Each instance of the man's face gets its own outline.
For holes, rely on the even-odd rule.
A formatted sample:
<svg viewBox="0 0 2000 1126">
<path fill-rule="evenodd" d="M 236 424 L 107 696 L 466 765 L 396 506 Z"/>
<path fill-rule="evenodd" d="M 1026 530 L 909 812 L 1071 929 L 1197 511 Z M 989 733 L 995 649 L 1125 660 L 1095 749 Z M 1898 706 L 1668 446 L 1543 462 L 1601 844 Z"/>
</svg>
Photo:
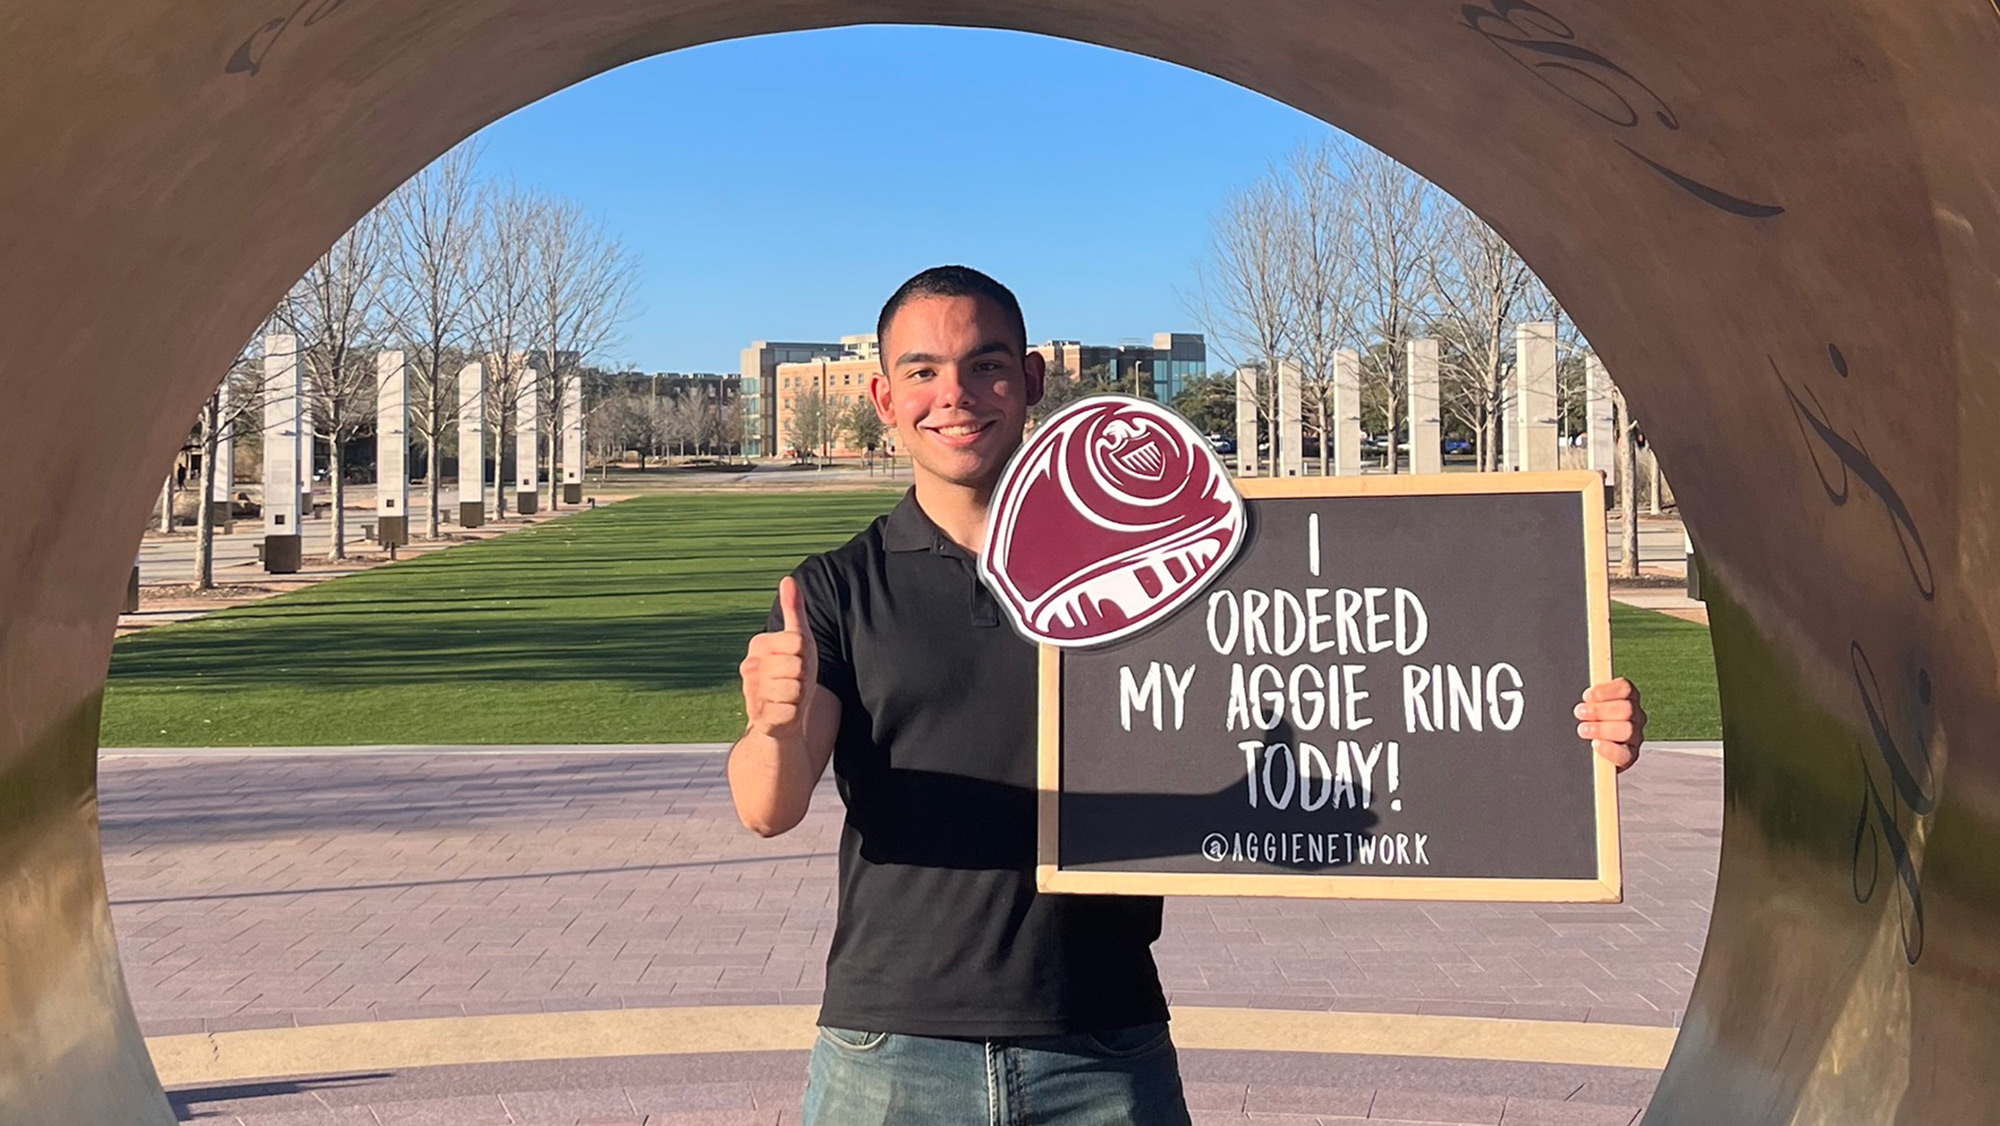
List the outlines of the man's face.
<svg viewBox="0 0 2000 1126">
<path fill-rule="evenodd" d="M 1021 440 L 1029 406 L 1040 399 L 1043 387 L 1043 360 L 1037 353 L 1024 355 L 1009 319 L 995 302 L 982 298 L 925 296 L 909 300 L 896 311 L 879 343 L 886 373 L 871 378 L 869 393 L 880 418 L 897 431 L 899 445 L 910 454 L 918 470 L 957 486 L 990 490 Z"/>
</svg>

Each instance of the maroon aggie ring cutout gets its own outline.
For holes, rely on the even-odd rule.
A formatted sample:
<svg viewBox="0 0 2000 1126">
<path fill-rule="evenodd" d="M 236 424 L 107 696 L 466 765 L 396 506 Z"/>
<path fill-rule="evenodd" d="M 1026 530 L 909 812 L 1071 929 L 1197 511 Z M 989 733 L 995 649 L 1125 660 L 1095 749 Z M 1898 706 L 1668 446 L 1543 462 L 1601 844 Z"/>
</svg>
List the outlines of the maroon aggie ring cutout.
<svg viewBox="0 0 2000 1126">
<path fill-rule="evenodd" d="M 1108 394 L 1080 400 L 1045 419 L 1010 462 L 994 495 L 988 548 L 978 561 L 981 577 L 1000 600 L 1020 632 L 1033 641 L 1063 647 L 1097 646 L 1129 636 L 1164 618 L 1197 594 L 1234 556 L 1245 538 L 1245 511 L 1225 466 L 1199 432 L 1177 413 L 1153 401 Z"/>
</svg>

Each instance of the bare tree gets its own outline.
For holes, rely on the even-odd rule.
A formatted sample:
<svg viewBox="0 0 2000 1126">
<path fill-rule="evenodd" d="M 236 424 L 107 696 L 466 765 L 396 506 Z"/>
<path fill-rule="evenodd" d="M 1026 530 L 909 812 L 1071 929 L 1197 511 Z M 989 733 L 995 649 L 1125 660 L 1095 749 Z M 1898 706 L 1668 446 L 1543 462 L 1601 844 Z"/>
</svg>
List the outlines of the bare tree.
<svg viewBox="0 0 2000 1126">
<path fill-rule="evenodd" d="M 624 448 L 637 450 L 640 456 L 640 470 L 646 469 L 648 459 L 661 456 L 668 440 L 669 426 L 669 402 L 654 394 L 644 394 L 628 389 L 606 399 L 605 405 L 609 407 L 603 422 L 617 434 L 617 444 Z"/>
<path fill-rule="evenodd" d="M 385 294 L 396 235 L 386 208 L 380 206 L 362 218 L 307 270 L 274 315 L 280 327 L 299 341 L 302 387 L 316 440 L 325 439 L 329 449 L 332 523 L 329 560 L 345 559 L 346 488 L 342 454 L 348 440 L 373 425 L 377 372 L 371 346 L 379 343 L 386 311 Z"/>
<path fill-rule="evenodd" d="M 703 452 L 712 455 L 719 455 L 731 452 L 728 447 L 732 444 L 737 427 L 733 419 L 734 405 L 718 394 L 711 407 L 703 412 L 701 435 L 700 441 Z"/>
<path fill-rule="evenodd" d="M 1357 243 L 1359 211 L 1339 166 L 1337 152 L 1331 141 L 1297 150 L 1286 163 L 1281 219 L 1286 236 L 1279 265 L 1286 306 L 1292 311 L 1287 352 L 1300 368 L 1303 401 L 1319 442 L 1320 475 L 1328 475 L 1335 420 L 1330 418 L 1337 355 L 1354 336 L 1363 280 L 1358 277 Z"/>
<path fill-rule="evenodd" d="M 1039 423 L 1072 401 L 1091 393 L 1089 386 L 1077 378 L 1065 364 L 1059 362 L 1048 368 L 1045 375 L 1043 397 L 1029 409 L 1029 416 L 1035 423 Z"/>
<path fill-rule="evenodd" d="M 1371 382 L 1370 397 L 1384 412 L 1388 471 L 1397 471 L 1396 447 L 1404 395 L 1407 343 L 1426 316 L 1427 266 L 1438 238 L 1438 216 L 1443 195 L 1435 186 L 1392 158 L 1372 148 L 1357 146 L 1349 148 L 1343 167 L 1354 214 L 1355 274 L 1359 281 L 1358 327 L 1382 343 L 1381 362 L 1363 366 L 1362 377 Z"/>
<path fill-rule="evenodd" d="M 511 432 L 512 408 L 519 398 L 532 344 L 533 257 L 539 199 L 511 182 L 486 191 L 474 245 L 474 279 L 468 296 L 472 350 L 484 365 L 486 419 L 495 461 L 495 515 L 505 518 L 510 485 L 498 469 Z M 461 499 L 466 499 L 467 468 L 461 455 L 459 474 Z M 472 466 L 475 483 L 484 466 Z"/>
<path fill-rule="evenodd" d="M 841 415 L 840 428 L 851 448 L 872 452 L 881 446 L 885 432 L 885 427 L 872 402 L 867 397 L 857 397 Z"/>
<path fill-rule="evenodd" d="M 461 145 L 433 163 L 397 190 L 386 203 L 398 238 L 393 270 L 395 285 L 394 320 L 411 356 L 411 427 L 426 445 L 427 538 L 440 535 L 442 441 L 456 420 L 456 374 L 469 339 L 473 266 L 480 204 L 475 172 L 477 152 L 471 145 Z"/>
<path fill-rule="evenodd" d="M 632 435 L 627 416 L 635 401 L 643 399 L 627 387 L 602 396 L 587 413 L 589 443 L 600 465 L 600 482 L 608 477 L 608 469 L 614 461 L 622 464 L 622 454 L 636 447 L 629 439 Z M 641 470 L 644 469 L 646 453 L 641 450 Z"/>
<path fill-rule="evenodd" d="M 671 451 L 677 456 L 685 458 L 700 441 L 702 420 L 700 407 L 685 394 L 676 394 L 664 400 L 664 428 Z"/>
<path fill-rule="evenodd" d="M 195 443 L 201 454 L 201 476 L 196 511 L 195 588 L 206 591 L 214 587 L 215 495 L 222 435 L 234 435 L 245 421 L 262 418 L 264 376 L 261 354 L 263 339 L 273 325 L 268 321 L 247 341 L 225 375 L 200 408 L 195 428 Z M 222 503 L 233 504 L 233 498 L 226 497 Z"/>
<path fill-rule="evenodd" d="M 1511 401 L 1515 359 L 1513 349 L 1515 324 L 1544 317 L 1554 304 L 1539 279 L 1499 233 L 1467 209 L 1454 203 L 1446 208 L 1439 224 L 1439 236 L 1424 266 L 1436 309 L 1435 328 L 1441 339 L 1442 406 L 1476 434 L 1478 467 L 1489 471 L 1499 468 L 1499 426 Z"/>
<path fill-rule="evenodd" d="M 539 195 L 534 201 L 529 269 L 529 338 L 542 360 L 542 385 L 551 449 L 549 484 L 551 510 L 560 505 L 560 476 L 555 470 L 562 432 L 565 393 L 591 356 L 610 345 L 628 313 L 638 274 L 638 259 L 614 236 L 573 201 Z"/>
<path fill-rule="evenodd" d="M 1270 381 L 1278 367 L 1278 360 L 1288 354 L 1298 315 L 1284 266 L 1290 254 L 1291 214 L 1285 174 L 1274 168 L 1245 189 L 1231 196 L 1212 222 L 1208 263 L 1197 268 L 1195 293 L 1183 297 L 1190 314 L 1202 328 L 1215 355 L 1229 367 L 1254 366 L 1261 372 L 1254 391 L 1260 414 L 1269 420 L 1274 406 Z"/>
<path fill-rule="evenodd" d="M 794 395 L 790 416 L 787 421 L 785 440 L 797 461 L 817 455 L 824 441 L 828 439 L 837 423 L 837 412 L 824 393 L 817 388 L 809 388 Z"/>
</svg>

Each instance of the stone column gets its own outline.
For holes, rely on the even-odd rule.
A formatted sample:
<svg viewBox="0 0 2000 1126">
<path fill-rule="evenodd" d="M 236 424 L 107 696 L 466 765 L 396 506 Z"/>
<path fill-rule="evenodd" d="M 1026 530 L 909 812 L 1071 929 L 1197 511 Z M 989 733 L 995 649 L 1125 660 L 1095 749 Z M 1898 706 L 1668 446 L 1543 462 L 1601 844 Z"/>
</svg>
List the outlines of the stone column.
<svg viewBox="0 0 2000 1126">
<path fill-rule="evenodd" d="M 232 419 L 233 406 L 229 382 L 226 378 L 217 391 L 220 401 L 217 414 L 218 428 L 214 450 L 215 463 L 209 500 L 211 526 L 228 529 L 233 522 L 233 478 L 234 460 L 233 445 L 234 427 Z"/>
<path fill-rule="evenodd" d="M 401 351 L 382 351 L 377 356 L 376 471 L 377 539 L 382 546 L 391 548 L 408 543 L 408 380 L 405 354 Z"/>
<path fill-rule="evenodd" d="M 1299 367 L 1291 360 L 1280 360 L 1278 367 L 1278 433 L 1275 437 L 1273 455 L 1277 477 L 1301 477 L 1303 470 L 1303 433 L 1301 375 Z"/>
<path fill-rule="evenodd" d="M 485 420 L 484 367 L 480 362 L 465 364 L 459 374 L 458 453 L 458 502 L 460 527 L 471 528 L 483 526 L 485 513 L 484 482 L 484 448 Z"/>
<path fill-rule="evenodd" d="M 518 515 L 534 515 L 538 508 L 538 474 L 537 457 L 540 423 L 540 399 L 541 391 L 539 373 L 531 369 L 524 369 L 521 374 L 521 389 L 516 399 L 516 503 Z"/>
<path fill-rule="evenodd" d="M 1236 369 L 1236 471 L 1238 477 L 1252 477 L 1258 474 L 1258 414 L 1257 391 L 1259 368 L 1247 366 Z"/>
<path fill-rule="evenodd" d="M 1442 471 L 1440 391 L 1440 345 L 1437 339 L 1419 339 L 1408 342 L 1406 374 L 1407 383 L 1406 404 L 1410 433 L 1411 473 L 1437 473 Z"/>
<path fill-rule="evenodd" d="M 265 337 L 263 404 L 263 483 L 264 567 L 268 573 L 289 574 L 299 571 L 302 549 L 300 533 L 302 416 L 301 388 L 296 339 L 293 335 L 273 335 Z"/>
<path fill-rule="evenodd" d="M 1332 408 L 1330 413 L 1333 420 L 1334 470 L 1336 475 L 1351 476 L 1360 474 L 1363 433 L 1361 418 L 1360 356 L 1355 350 L 1339 350 L 1334 355 Z"/>
<path fill-rule="evenodd" d="M 571 376 L 564 389 L 562 413 L 562 499 L 565 504 L 582 504 L 585 439 L 585 430 L 582 406 L 582 373 Z"/>
<path fill-rule="evenodd" d="M 1514 399 L 1515 424 L 1509 433 L 1520 452 L 1513 460 L 1517 468 L 1527 471 L 1550 471 L 1558 468 L 1559 435 L 1557 401 L 1555 325 L 1546 321 L 1516 325 L 1516 393 Z"/>
<path fill-rule="evenodd" d="M 1618 460 L 1616 447 L 1614 390 L 1600 358 L 1593 354 L 1587 357 L 1585 371 L 1587 467 L 1603 474 L 1607 486 L 1616 485 Z"/>
</svg>

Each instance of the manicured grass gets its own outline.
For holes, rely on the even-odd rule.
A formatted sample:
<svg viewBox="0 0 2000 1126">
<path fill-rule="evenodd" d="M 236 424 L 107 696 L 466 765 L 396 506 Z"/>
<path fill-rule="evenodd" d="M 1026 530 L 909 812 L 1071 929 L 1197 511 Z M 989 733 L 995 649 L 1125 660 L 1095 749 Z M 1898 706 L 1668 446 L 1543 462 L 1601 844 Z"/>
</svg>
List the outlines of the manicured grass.
<svg viewBox="0 0 2000 1126">
<path fill-rule="evenodd" d="M 747 637 L 761 627 L 779 580 L 803 555 L 838 545 L 896 502 L 896 490 L 850 492 L 685 494 L 643 497 L 502 537 L 398 563 L 178 626 L 160 626 L 122 639 L 114 652 L 101 729 L 103 745 L 221 746 L 410 743 L 694 742 L 731 740 L 743 722 L 736 669 Z M 1616 606 L 1612 625 L 1617 669 L 1643 684 L 1655 739 L 1717 737 L 1716 697 L 1706 629 L 1660 615 Z"/>
<path fill-rule="evenodd" d="M 1611 609 L 1614 671 L 1638 684 L 1649 720 L 1646 738 L 1653 740 L 1713 740 L 1721 738 L 1718 690 L 1709 632 L 1703 625 L 1613 602 Z"/>
<path fill-rule="evenodd" d="M 747 638 L 761 627 L 779 581 L 804 555 L 839 544 L 895 503 L 897 491 L 788 494 L 695 494 L 639 498 L 501 537 L 419 557 L 181 625 L 156 627 L 122 639 L 114 651 L 102 723 L 103 745 L 284 745 L 424 743 L 680 742 L 726 740 L 740 732 L 742 703 L 735 670 Z"/>
</svg>

